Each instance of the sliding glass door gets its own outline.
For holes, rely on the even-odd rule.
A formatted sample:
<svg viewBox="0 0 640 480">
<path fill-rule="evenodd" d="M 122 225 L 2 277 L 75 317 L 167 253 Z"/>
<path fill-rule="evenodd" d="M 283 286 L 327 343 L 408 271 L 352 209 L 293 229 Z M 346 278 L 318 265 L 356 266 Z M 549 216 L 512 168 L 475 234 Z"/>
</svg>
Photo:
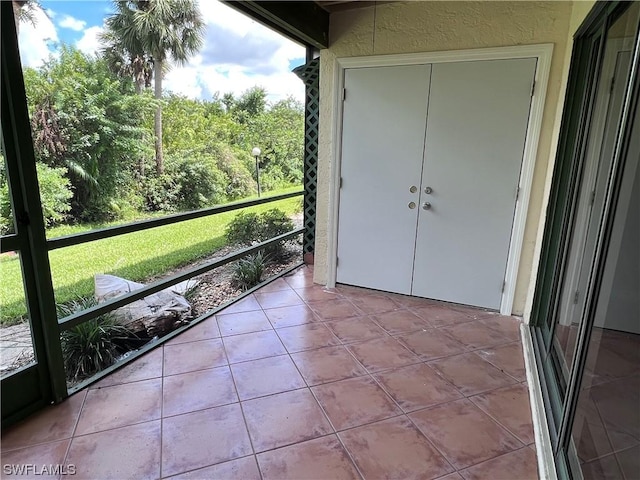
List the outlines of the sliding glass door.
<svg viewBox="0 0 640 480">
<path fill-rule="evenodd" d="M 637 459 L 640 455 L 640 294 L 640 240 L 638 235 L 640 219 L 640 195 L 637 184 L 640 137 L 638 111 L 638 31 L 640 23 L 640 3 L 598 4 L 577 35 L 575 46 L 549 214 L 532 320 L 538 365 L 543 378 L 543 391 L 559 474 L 576 478 L 625 478 L 624 473 L 638 468 Z"/>
</svg>

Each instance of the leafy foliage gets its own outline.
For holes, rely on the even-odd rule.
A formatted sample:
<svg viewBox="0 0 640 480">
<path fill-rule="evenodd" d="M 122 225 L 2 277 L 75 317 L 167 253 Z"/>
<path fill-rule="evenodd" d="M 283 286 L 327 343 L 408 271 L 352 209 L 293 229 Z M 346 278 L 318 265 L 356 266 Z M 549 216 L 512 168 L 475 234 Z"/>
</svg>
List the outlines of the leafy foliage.
<svg viewBox="0 0 640 480">
<path fill-rule="evenodd" d="M 262 277 L 267 261 L 267 257 L 261 250 L 255 254 L 251 255 L 239 260 L 234 266 L 233 281 L 238 287 L 244 290 L 248 290 L 261 282 Z"/>
<path fill-rule="evenodd" d="M 227 242 L 243 245 L 248 245 L 265 241 L 293 230 L 294 226 L 293 223 L 284 212 L 278 209 L 271 209 L 260 214 L 240 212 L 228 225 L 226 231 Z M 284 252 L 284 242 L 280 241 L 265 248 L 266 253 L 277 258 L 281 256 Z"/>
<path fill-rule="evenodd" d="M 293 98 L 289 98 L 276 103 L 267 110 L 250 118 L 246 125 L 245 148 L 249 152 L 253 146 L 258 146 L 262 149 L 261 159 L 261 183 L 267 191 L 287 185 L 302 183 L 302 173 L 301 162 L 304 152 L 303 140 L 304 136 L 304 115 L 303 106 Z"/>
<path fill-rule="evenodd" d="M 102 221 L 118 218 L 122 202 L 133 183 L 133 172 L 140 159 L 149 154 L 149 147 L 141 140 L 147 133 L 143 127 L 143 119 L 153 111 L 154 101 L 146 96 L 134 95 L 131 83 L 120 80 L 110 72 L 104 60 L 87 56 L 75 49 L 62 46 L 59 58 L 53 58 L 38 70 L 26 69 L 25 82 L 31 113 L 35 152 L 38 160 L 52 167 L 65 167 L 72 186 L 71 214 L 77 221 Z"/>
<path fill-rule="evenodd" d="M 237 99 L 233 102 L 231 111 L 233 115 L 239 123 L 243 124 L 265 112 L 267 103 L 266 99 L 267 93 L 265 89 L 261 87 L 253 87 L 246 91 Z"/>
<path fill-rule="evenodd" d="M 294 225 L 290 218 L 285 215 L 285 213 L 278 209 L 272 209 L 265 212 L 261 215 L 261 229 L 259 233 L 259 237 L 260 241 L 265 241 L 269 239 L 286 233 L 294 229 Z M 284 252 L 284 248 L 285 242 L 280 241 L 265 248 L 266 252 L 274 257 L 279 258 Z"/>
<path fill-rule="evenodd" d="M 53 168 L 39 162 L 36 164 L 43 215 L 47 228 L 61 223 L 66 220 L 69 211 L 71 210 L 70 201 L 73 195 L 70 183 L 66 176 L 67 170 L 63 167 Z M 0 175 L 0 234 L 4 234 L 13 232 L 13 219 L 9 193 L 9 188 L 7 180 L 4 175 Z"/>
<path fill-rule="evenodd" d="M 258 239 L 258 233 L 260 229 L 260 216 L 254 212 L 241 212 L 227 225 L 225 235 L 229 244 L 250 245 Z"/>
<path fill-rule="evenodd" d="M 69 179 L 66 177 L 67 169 L 63 167 L 53 168 L 41 163 L 37 163 L 36 165 L 42 208 L 46 226 L 49 227 L 63 223 L 71 209 L 70 201 L 73 196 Z"/>
<path fill-rule="evenodd" d="M 162 98 L 162 76 L 169 67 L 171 62 L 183 64 L 202 47 L 204 40 L 204 32 L 205 24 L 197 4 L 194 0 L 114 0 L 115 13 L 106 19 L 106 31 L 103 37 L 108 46 L 107 50 L 113 58 L 129 56 L 129 68 L 125 70 L 125 75 L 133 75 L 139 90 L 142 77 L 146 86 L 149 59 L 152 59 L 155 84 L 154 92 L 156 100 Z M 162 103 L 157 103 L 154 120 L 156 172 L 160 175 L 164 173 L 162 114 Z"/>
<path fill-rule="evenodd" d="M 125 327 L 117 323 L 115 317 L 111 314 L 105 314 L 93 319 L 82 323 L 65 331 L 61 335 L 61 345 L 67 378 L 72 381 L 78 381 L 94 374 L 115 363 L 117 357 L 120 352 L 117 344 L 117 340 L 125 340 L 133 334 Z M 58 317 L 62 318 L 98 304 L 93 297 L 79 298 L 57 306 Z"/>
<path fill-rule="evenodd" d="M 235 212 L 226 212 L 218 215 L 202 217 L 188 221 L 101 240 L 99 249 L 91 242 L 62 249 L 53 250 L 49 254 L 56 299 L 60 304 L 80 296 L 91 296 L 94 290 L 94 272 L 102 272 L 145 283 L 149 278 L 193 263 L 207 256 L 226 245 L 225 228 L 235 216 Z M 13 324 L 26 314 L 20 257 L 16 255 L 0 255 L 0 325 Z M 114 226 L 117 222 L 99 224 L 65 225 L 54 227 L 47 232 L 48 239 L 86 232 L 96 229 Z M 278 207 L 289 214 L 295 212 L 299 204 L 299 198 L 290 198 L 276 202 Z M 246 210 L 261 212 L 268 209 L 270 205 L 257 205 Z M 294 188 L 280 193 L 292 192 L 298 188 Z M 144 214 L 137 218 L 149 216 Z"/>
<path fill-rule="evenodd" d="M 223 173 L 218 170 L 213 159 L 195 155 L 191 158 L 168 158 L 165 174 L 145 178 L 142 183 L 146 210 L 152 211 L 163 211 L 167 212 L 199 209 L 222 201 L 225 197 L 225 192 L 221 189 L 225 181 Z"/>
<path fill-rule="evenodd" d="M 156 101 L 149 94 L 136 95 L 133 77 L 119 78 L 111 71 L 108 58 L 87 56 L 71 47 L 63 47 L 59 58 L 53 58 L 38 70 L 26 68 L 25 81 L 31 114 L 34 142 L 37 160 L 53 168 L 65 168 L 72 195 L 69 211 L 63 211 L 70 222 L 101 222 L 124 218 L 136 211 L 171 212 L 195 209 L 247 197 L 256 191 L 255 165 L 250 153 L 254 146 L 261 146 L 261 182 L 264 192 L 302 182 L 303 130 L 303 110 L 299 103 L 292 99 L 269 105 L 264 89 L 256 87 L 235 98 L 230 93 L 204 102 L 170 94 L 164 101 L 164 145 L 166 154 L 165 171 L 160 175 L 151 167 L 153 163 L 153 133 Z M 51 226 L 61 220 L 52 216 Z"/>
</svg>

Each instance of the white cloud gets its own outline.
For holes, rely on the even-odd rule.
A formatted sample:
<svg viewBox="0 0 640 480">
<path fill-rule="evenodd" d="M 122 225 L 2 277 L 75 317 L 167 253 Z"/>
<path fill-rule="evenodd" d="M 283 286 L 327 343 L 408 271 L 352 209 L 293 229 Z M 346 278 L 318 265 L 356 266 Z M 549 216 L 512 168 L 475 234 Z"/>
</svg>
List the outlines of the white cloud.
<svg viewBox="0 0 640 480">
<path fill-rule="evenodd" d="M 82 20 L 79 20 L 69 15 L 65 15 L 58 23 L 59 27 L 67 28 L 76 31 L 81 31 L 86 27 L 86 22 Z"/>
<path fill-rule="evenodd" d="M 168 73 L 163 84 L 166 90 L 192 97 L 207 97 L 216 92 L 223 94 L 231 91 L 236 96 L 254 86 L 264 87 L 273 102 L 291 95 L 301 101 L 304 100 L 304 85 L 290 70 L 290 61 L 304 58 L 305 52 L 303 47 L 289 40 L 232 9 L 217 2 L 200 0 L 200 8 L 207 25 L 207 31 L 205 45 L 201 53 L 190 60 L 184 68 L 176 67 Z"/>
<path fill-rule="evenodd" d="M 230 92 L 237 96 L 253 86 L 261 86 L 267 90 L 270 101 L 276 101 L 291 95 L 300 101 L 304 100 L 304 85 L 290 70 L 290 61 L 304 58 L 304 48 L 217 1 L 200 0 L 200 8 L 207 25 L 207 42 L 201 52 L 193 57 L 184 67 L 174 66 L 166 76 L 163 85 L 165 90 L 195 98 L 209 98 L 216 92 L 222 94 Z M 23 62 L 27 66 L 39 66 L 55 51 L 52 42 L 59 42 L 55 24 L 51 20 L 55 15 L 54 11 L 48 16 L 38 9 L 36 13 L 36 28 L 26 23 L 21 25 L 20 45 Z M 103 31 L 103 26 L 91 26 L 85 29 L 86 21 L 66 15 L 60 15 L 55 18 L 59 28 L 69 28 L 82 32 L 81 38 L 75 42 L 75 46 L 87 54 L 94 54 L 100 50 L 99 33 Z"/>
<path fill-rule="evenodd" d="M 231 30 L 236 34 L 242 36 L 255 29 L 262 26 L 260 24 L 241 13 L 216 1 L 204 0 L 199 0 L 199 7 L 204 19 L 207 24 L 212 24 L 227 28 Z"/>
<path fill-rule="evenodd" d="M 99 39 L 99 34 L 103 31 L 103 27 L 99 26 L 93 26 L 84 30 L 83 36 L 76 42 L 76 47 L 83 52 L 90 55 L 94 55 L 100 51 L 102 45 Z"/>
<path fill-rule="evenodd" d="M 19 46 L 22 64 L 26 67 L 40 67 L 52 54 L 57 57 L 57 53 L 53 44 L 59 40 L 55 26 L 49 16 L 40 8 L 36 6 L 34 9 L 34 25 L 29 22 L 24 22 L 20 24 L 19 39 Z"/>
</svg>

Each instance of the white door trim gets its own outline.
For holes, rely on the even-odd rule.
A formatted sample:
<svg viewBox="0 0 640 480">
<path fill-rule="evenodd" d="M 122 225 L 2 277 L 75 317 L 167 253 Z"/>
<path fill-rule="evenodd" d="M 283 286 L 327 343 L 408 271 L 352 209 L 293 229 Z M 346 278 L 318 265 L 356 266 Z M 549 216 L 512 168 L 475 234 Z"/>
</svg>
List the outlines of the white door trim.
<svg viewBox="0 0 640 480">
<path fill-rule="evenodd" d="M 501 300 L 500 313 L 510 315 L 512 310 L 518 271 L 524 236 L 527 213 L 540 134 L 553 48 L 553 44 L 538 44 L 517 46 L 438 52 L 336 58 L 334 65 L 334 79 L 332 133 L 331 172 L 331 183 L 328 234 L 328 261 L 327 286 L 334 287 L 336 282 L 337 242 L 338 238 L 339 190 L 341 163 L 342 119 L 343 113 L 342 104 L 345 72 L 346 68 L 358 68 L 470 61 L 527 58 L 538 58 L 535 76 L 535 89 L 532 100 L 519 185 L 520 190 L 515 212 L 506 270 L 505 287 Z"/>
</svg>

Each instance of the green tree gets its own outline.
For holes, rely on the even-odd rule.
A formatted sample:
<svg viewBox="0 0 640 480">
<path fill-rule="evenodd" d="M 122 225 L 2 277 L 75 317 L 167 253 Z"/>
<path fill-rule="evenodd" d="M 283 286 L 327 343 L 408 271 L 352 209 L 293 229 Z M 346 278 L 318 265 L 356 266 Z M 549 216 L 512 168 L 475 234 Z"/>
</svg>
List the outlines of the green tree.
<svg viewBox="0 0 640 480">
<path fill-rule="evenodd" d="M 245 127 L 246 134 L 243 139 L 244 149 L 249 152 L 253 146 L 261 147 L 261 181 L 267 190 L 289 185 L 302 183 L 304 144 L 304 113 L 302 104 L 292 98 L 287 98 L 272 105 L 261 113 L 249 118 Z"/>
<path fill-rule="evenodd" d="M 117 12 L 106 19 L 107 36 L 113 35 L 121 49 L 132 58 L 144 54 L 148 55 L 153 59 L 154 93 L 157 100 L 162 99 L 162 73 L 170 67 L 170 62 L 184 64 L 190 56 L 197 52 L 203 44 L 204 36 L 204 22 L 196 2 L 192 0 L 117 0 L 113 2 Z M 162 105 L 158 101 L 154 119 L 156 168 L 158 175 L 164 172 L 162 133 Z"/>
<path fill-rule="evenodd" d="M 114 35 L 113 31 L 109 30 L 100 33 L 100 39 L 103 43 L 102 54 L 112 72 L 121 77 L 133 79 L 136 91 L 139 95 L 146 88 L 150 88 L 153 75 L 153 59 L 143 51 L 141 45 L 138 51 L 134 52 L 127 50 L 122 43 L 119 38 Z"/>
<path fill-rule="evenodd" d="M 251 119 L 263 113 L 267 106 L 267 102 L 266 98 L 267 94 L 266 90 L 262 87 L 254 86 L 242 94 L 232 105 L 232 113 L 239 123 L 246 123 Z"/>
<path fill-rule="evenodd" d="M 36 159 L 52 167 L 66 167 L 73 192 L 71 213 L 76 220 L 99 221 L 118 217 L 125 197 L 130 194 L 135 168 L 140 158 L 151 153 L 140 140 L 145 133 L 143 120 L 153 112 L 155 101 L 146 95 L 136 95 L 131 81 L 117 78 L 109 69 L 105 60 L 85 55 L 73 47 L 63 46 L 58 58 L 52 58 L 39 70 L 25 69 L 25 86 L 30 111 Z"/>
<path fill-rule="evenodd" d="M 172 158 L 175 167 L 175 159 L 189 159 L 207 166 L 218 183 L 215 196 L 203 191 L 203 196 L 213 201 L 232 200 L 251 194 L 255 184 L 247 167 L 242 149 L 239 144 L 246 132 L 244 127 L 236 122 L 231 115 L 223 112 L 222 101 L 215 97 L 209 101 L 194 100 L 171 94 L 167 99 L 163 110 L 164 122 L 163 140 L 167 159 Z M 203 182 L 193 181 L 192 187 L 198 186 L 202 189 Z M 169 160 L 167 160 L 167 171 L 169 171 Z"/>
</svg>

